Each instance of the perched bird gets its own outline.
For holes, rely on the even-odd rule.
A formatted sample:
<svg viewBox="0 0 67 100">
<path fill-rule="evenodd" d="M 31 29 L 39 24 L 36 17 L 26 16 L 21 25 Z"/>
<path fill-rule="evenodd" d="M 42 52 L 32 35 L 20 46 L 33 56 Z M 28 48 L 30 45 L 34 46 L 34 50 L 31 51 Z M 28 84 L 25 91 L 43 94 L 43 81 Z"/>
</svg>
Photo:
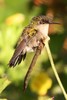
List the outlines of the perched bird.
<svg viewBox="0 0 67 100">
<path fill-rule="evenodd" d="M 23 60 L 24 60 L 26 56 L 27 51 L 28 52 L 32 52 L 31 51 L 35 52 L 35 54 L 33 58 L 29 68 L 25 77 L 24 82 L 24 91 L 27 87 L 27 86 L 29 78 L 29 73 L 30 73 L 32 68 L 35 64 L 38 57 L 41 52 L 43 47 L 44 47 L 45 44 L 44 43 L 45 39 L 49 36 L 48 35 L 49 24 L 60 24 L 57 22 L 53 22 L 52 18 L 51 18 L 47 16 L 41 15 L 42 16 L 37 16 L 33 18 L 32 19 L 30 23 L 27 27 L 25 27 L 18 41 L 17 46 L 12 57 L 9 62 L 9 66 L 12 67 L 13 65 L 13 67 L 17 65 L 15 64 L 20 64 L 23 58 Z"/>
<path fill-rule="evenodd" d="M 9 62 L 9 66 L 12 67 L 13 65 L 13 67 L 17 65 L 15 64 L 20 64 L 23 58 L 23 60 L 24 60 L 26 56 L 26 53 L 31 51 L 35 51 L 41 40 L 43 40 L 47 37 L 48 33 L 44 33 L 45 29 L 45 26 L 47 28 L 49 24 L 58 24 L 54 22 L 53 23 L 52 18 L 47 17 L 49 16 L 40 15 L 42 16 L 38 16 L 33 18 L 32 19 L 30 23 L 27 27 L 25 27 L 18 41 L 16 49 L 10 61 Z"/>
</svg>

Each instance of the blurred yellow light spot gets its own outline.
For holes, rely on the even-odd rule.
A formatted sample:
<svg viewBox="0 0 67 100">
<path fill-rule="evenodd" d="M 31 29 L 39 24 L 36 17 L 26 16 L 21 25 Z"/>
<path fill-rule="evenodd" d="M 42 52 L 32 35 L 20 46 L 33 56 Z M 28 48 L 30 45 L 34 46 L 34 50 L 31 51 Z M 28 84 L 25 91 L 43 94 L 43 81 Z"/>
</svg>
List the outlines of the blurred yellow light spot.
<svg viewBox="0 0 67 100">
<path fill-rule="evenodd" d="M 44 96 L 38 96 L 38 100 L 54 100 L 54 97 Z"/>
<path fill-rule="evenodd" d="M 12 15 L 8 17 L 5 21 L 5 22 L 7 25 L 18 24 L 23 22 L 25 18 L 23 14 L 19 13 Z"/>
<path fill-rule="evenodd" d="M 38 74 L 37 73 L 36 77 L 34 77 L 31 81 L 30 87 L 32 91 L 38 93 L 36 94 L 42 95 L 46 94 L 49 88 L 51 88 L 52 84 L 52 81 L 50 77 L 49 79 L 49 77 L 46 73 L 42 72 Z"/>
</svg>

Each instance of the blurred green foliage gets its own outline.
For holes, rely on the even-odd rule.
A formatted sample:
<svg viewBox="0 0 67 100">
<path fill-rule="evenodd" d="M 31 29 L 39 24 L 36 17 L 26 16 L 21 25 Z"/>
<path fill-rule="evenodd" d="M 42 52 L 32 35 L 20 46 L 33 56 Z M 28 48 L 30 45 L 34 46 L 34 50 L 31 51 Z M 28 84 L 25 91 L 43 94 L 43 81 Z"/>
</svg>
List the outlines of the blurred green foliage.
<svg viewBox="0 0 67 100">
<path fill-rule="evenodd" d="M 55 97 L 55 100 L 60 100 L 58 99 L 64 100 L 63 94 L 58 86 L 57 82 L 54 75 L 49 63 L 48 56 L 46 53 L 45 48 L 42 52 L 38 59 L 34 69 L 33 69 L 31 77 L 31 81 L 33 79 L 34 75 L 35 73 L 35 75 L 41 71 L 42 71 L 45 73 L 45 70 L 47 73 L 51 78 L 53 82 L 52 88 L 48 91 L 48 95 L 47 93 L 46 96 L 40 96 L 34 93 L 30 87 L 29 89 L 29 85 L 25 93 L 23 91 L 23 83 L 24 77 L 26 73 L 31 62 L 32 56 L 33 58 L 34 53 L 28 53 L 24 62 L 23 60 L 22 63 L 14 68 L 9 68 L 8 63 L 14 51 L 16 44 L 17 41 L 22 32 L 23 28 L 28 24 L 32 17 L 38 15 L 42 14 L 46 14 L 47 10 L 50 7 L 47 5 L 35 6 L 33 1 L 36 1 L 34 0 L 15 0 L 0 0 L 0 78 L 0 87 L 3 87 L 4 84 L 5 76 L 6 75 L 8 79 L 5 79 L 11 81 L 11 83 L 7 88 L 8 83 L 5 83 L 5 89 L 1 94 L 0 97 L 1 98 L 4 100 L 3 98 L 6 98 L 7 100 L 48 100 L 47 97 Z M 67 35 L 66 36 L 67 29 L 65 28 L 66 24 L 64 19 L 63 27 L 64 29 L 64 33 L 63 31 L 60 35 L 58 31 L 57 34 L 56 34 L 49 36 L 51 37 L 50 44 L 50 48 L 52 52 L 53 57 L 56 65 L 57 70 L 59 74 L 63 84 L 65 88 L 66 91 L 67 89 L 67 61 L 66 57 L 67 55 L 67 51 L 63 52 L 63 47 L 64 40 Z M 11 25 L 7 25 L 6 21 L 5 20 L 10 16 L 15 14 L 18 13 L 19 13 L 23 14 L 25 19 L 24 20 L 22 23 L 19 23 L 15 24 L 15 23 Z M 31 82 L 30 80 L 29 84 L 30 86 L 30 82 Z M 60 12 L 59 15 L 61 15 Z M 65 0 L 64 3 L 66 2 Z M 67 17 L 66 15 L 65 18 Z M 46 99 L 44 98 L 46 97 Z M 60 3 L 60 0 L 59 1 Z M 67 20 L 66 21 L 67 23 Z"/>
</svg>

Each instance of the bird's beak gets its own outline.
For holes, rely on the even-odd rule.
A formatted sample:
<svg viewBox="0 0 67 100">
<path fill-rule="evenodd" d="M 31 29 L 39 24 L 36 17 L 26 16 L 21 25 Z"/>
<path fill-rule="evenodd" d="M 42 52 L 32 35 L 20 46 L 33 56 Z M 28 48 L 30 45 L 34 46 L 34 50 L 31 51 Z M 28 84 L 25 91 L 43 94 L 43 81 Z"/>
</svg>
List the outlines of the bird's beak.
<svg viewBox="0 0 67 100">
<path fill-rule="evenodd" d="M 49 24 L 61 24 L 61 22 L 49 22 Z"/>
</svg>

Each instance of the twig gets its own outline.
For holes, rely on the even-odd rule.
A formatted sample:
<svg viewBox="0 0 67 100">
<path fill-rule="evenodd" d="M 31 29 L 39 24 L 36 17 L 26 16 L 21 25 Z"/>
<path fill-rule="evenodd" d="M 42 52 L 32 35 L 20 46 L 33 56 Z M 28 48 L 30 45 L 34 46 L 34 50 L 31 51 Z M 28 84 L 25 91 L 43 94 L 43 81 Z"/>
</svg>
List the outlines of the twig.
<svg viewBox="0 0 67 100">
<path fill-rule="evenodd" d="M 45 42 L 45 46 L 48 54 L 51 65 L 52 68 L 56 78 L 61 89 L 65 98 L 65 100 L 67 100 L 67 95 L 65 90 L 60 79 L 55 67 L 51 53 L 48 42 L 49 41 L 48 37 Z"/>
<path fill-rule="evenodd" d="M 42 50 L 42 49 L 44 46 L 42 43 L 42 41 L 37 48 L 34 56 L 31 63 L 29 68 L 26 74 L 24 81 L 24 86 L 23 90 L 25 91 L 27 87 L 29 78 L 30 77 L 30 73 L 36 62 L 38 57 L 40 54 Z"/>
</svg>

